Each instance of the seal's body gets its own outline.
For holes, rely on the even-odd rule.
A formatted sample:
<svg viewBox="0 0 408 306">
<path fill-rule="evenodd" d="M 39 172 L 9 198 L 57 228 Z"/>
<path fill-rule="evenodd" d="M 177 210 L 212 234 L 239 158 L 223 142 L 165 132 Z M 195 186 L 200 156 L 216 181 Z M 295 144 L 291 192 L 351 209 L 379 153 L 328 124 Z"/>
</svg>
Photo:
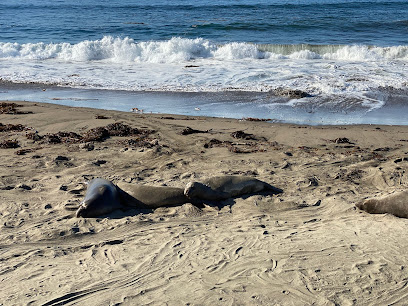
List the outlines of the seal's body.
<svg viewBox="0 0 408 306">
<path fill-rule="evenodd" d="M 408 191 L 404 191 L 392 194 L 391 194 L 384 197 L 378 198 L 369 199 L 355 205 L 358 208 L 372 214 L 382 214 L 386 213 L 391 214 L 398 217 L 404 218 L 408 218 Z"/>
<path fill-rule="evenodd" d="M 117 209 L 125 209 L 130 207 L 139 208 L 156 208 L 166 206 L 182 205 L 189 202 L 199 205 L 206 201 L 219 201 L 240 196 L 246 194 L 261 192 L 281 193 L 283 191 L 266 183 L 250 177 L 240 176 L 219 176 L 210 178 L 202 183 L 196 182 L 188 183 L 185 189 L 165 186 L 158 187 L 152 186 L 120 183 L 120 187 L 105 179 L 97 178 L 90 182 L 84 199 L 76 213 L 76 217 L 96 217 L 107 214 Z"/>
<path fill-rule="evenodd" d="M 183 193 L 190 199 L 215 201 L 224 200 L 228 198 L 232 198 L 244 195 L 245 194 L 249 194 L 266 191 L 270 191 L 273 193 L 280 193 L 283 191 L 271 185 L 254 178 L 245 176 L 216 176 L 206 180 L 201 183 L 197 182 L 192 182 L 188 183 Z"/>
<path fill-rule="evenodd" d="M 180 188 L 161 186 L 136 185 L 134 184 L 119 184 L 122 190 L 124 191 L 135 199 L 138 204 L 134 205 L 136 206 L 148 208 L 156 208 L 166 206 L 182 205 L 190 200 L 184 195 L 184 189 Z"/>
</svg>

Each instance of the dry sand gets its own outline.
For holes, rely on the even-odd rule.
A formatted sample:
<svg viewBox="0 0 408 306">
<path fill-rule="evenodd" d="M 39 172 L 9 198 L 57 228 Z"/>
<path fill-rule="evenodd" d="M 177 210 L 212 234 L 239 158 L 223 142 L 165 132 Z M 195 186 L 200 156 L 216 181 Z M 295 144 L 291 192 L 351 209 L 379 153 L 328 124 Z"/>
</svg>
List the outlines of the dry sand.
<svg viewBox="0 0 408 306">
<path fill-rule="evenodd" d="M 0 305 L 56 305 L 60 304 L 105 305 L 369 305 L 405 304 L 408 298 L 408 239 L 404 238 L 408 230 L 408 220 L 388 215 L 371 215 L 356 209 L 354 205 L 362 199 L 406 189 L 408 185 L 408 126 L 322 126 L 316 127 L 225 119 L 150 114 L 146 115 L 35 103 L 21 102 L 17 110 L 24 114 L 0 114 L 1 124 L 21 124 L 30 130 L 0 132 L 0 143 L 16 139 L 21 147 L 0 149 Z M 152 211 L 144 210 L 117 211 L 106 217 L 90 219 L 77 218 L 67 208 L 77 206 L 86 191 L 85 182 L 95 177 L 103 177 L 116 182 L 183 187 L 191 180 L 199 180 L 222 174 L 250 175 L 285 190 L 281 195 L 253 195 L 225 201 L 218 207 L 197 208 L 189 204 Z M 85 144 L 68 137 L 58 139 L 55 135 L 36 140 L 28 139 L 25 135 L 37 131 L 40 136 L 65 131 L 83 135 L 91 129 L 119 122 L 136 128 L 156 131 L 142 136 L 110 137 L 104 141 Z M 230 134 L 237 131 L 253 134 L 252 139 L 235 138 Z M 184 135 L 180 133 L 187 127 L 209 132 Z M 96 119 L 97 114 L 109 119 Z"/>
</svg>

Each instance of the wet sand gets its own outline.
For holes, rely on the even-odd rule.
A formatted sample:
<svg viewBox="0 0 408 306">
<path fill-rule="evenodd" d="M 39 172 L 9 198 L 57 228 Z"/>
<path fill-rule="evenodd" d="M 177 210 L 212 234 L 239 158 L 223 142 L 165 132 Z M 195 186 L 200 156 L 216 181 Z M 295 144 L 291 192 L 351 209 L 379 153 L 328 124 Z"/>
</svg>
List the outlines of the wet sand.
<svg viewBox="0 0 408 306">
<path fill-rule="evenodd" d="M 370 215 L 354 207 L 362 199 L 406 189 L 408 185 L 408 126 L 355 125 L 351 126 L 309 126 L 231 119 L 155 114 L 139 114 L 19 101 L 11 114 L 0 114 L 0 147 L 0 161 L 0 305 L 55 305 L 59 304 L 102 305 L 110 304 L 139 305 L 225 305 L 342 305 L 403 304 L 408 294 L 407 286 L 408 244 L 404 234 L 408 229 L 408 220 L 388 215 Z M 226 174 L 252 176 L 284 190 L 280 195 L 250 195 L 199 208 L 190 204 L 153 210 L 137 210 L 117 211 L 107 216 L 87 219 L 75 217 L 71 209 L 77 206 L 86 192 L 86 182 L 98 176 L 120 183 L 183 187 L 190 181 Z M 122 132 L 98 138 L 98 126 Z M 181 135 L 187 127 L 204 132 Z"/>
</svg>

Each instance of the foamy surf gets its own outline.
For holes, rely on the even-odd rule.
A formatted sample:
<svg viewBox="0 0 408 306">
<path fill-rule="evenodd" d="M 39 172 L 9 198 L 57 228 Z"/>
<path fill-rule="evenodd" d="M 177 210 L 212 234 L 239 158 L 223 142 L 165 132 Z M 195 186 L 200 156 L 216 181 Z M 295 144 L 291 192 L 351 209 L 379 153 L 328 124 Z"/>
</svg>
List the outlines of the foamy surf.
<svg viewBox="0 0 408 306">
<path fill-rule="evenodd" d="M 386 101 L 383 95 L 378 93 L 383 88 L 405 89 L 408 85 L 408 46 L 380 47 L 360 45 L 270 45 L 239 42 L 220 44 L 202 38 L 190 39 L 175 37 L 165 41 L 146 41 L 138 42 L 133 39 L 106 36 L 99 40 L 86 40 L 76 44 L 62 43 L 0 43 L 0 76 L 3 81 L 18 83 L 39 83 L 78 88 L 135 91 L 210 92 L 235 91 L 268 92 L 278 88 L 287 88 L 301 90 L 308 93 L 318 104 L 322 101 L 333 104 L 337 101 L 345 101 L 370 109 L 380 108 Z M 296 101 L 291 101 L 296 105 L 309 97 Z"/>
<path fill-rule="evenodd" d="M 174 37 L 166 41 L 146 41 L 138 42 L 131 38 L 117 38 L 106 36 L 99 40 L 86 40 L 75 44 L 65 43 L 24 43 L 26 44 L 0 42 L 0 59 L 46 60 L 55 59 L 68 62 L 88 62 L 105 60 L 120 63 L 138 62 L 159 63 L 170 63 L 188 61 L 199 59 L 235 60 L 240 59 L 319 59 L 353 61 L 402 60 L 408 61 L 408 46 L 379 47 L 362 45 L 310 45 L 306 44 L 294 45 L 270 44 L 254 44 L 242 42 L 234 42 L 223 44 L 218 44 L 202 38 L 190 39 Z"/>
</svg>

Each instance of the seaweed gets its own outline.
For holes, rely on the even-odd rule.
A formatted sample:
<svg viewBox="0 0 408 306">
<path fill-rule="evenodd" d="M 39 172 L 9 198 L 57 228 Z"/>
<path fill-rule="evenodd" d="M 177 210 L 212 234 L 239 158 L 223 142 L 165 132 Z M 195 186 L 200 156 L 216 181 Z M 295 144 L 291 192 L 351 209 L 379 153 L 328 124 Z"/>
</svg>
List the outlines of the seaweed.
<svg viewBox="0 0 408 306">
<path fill-rule="evenodd" d="M 0 114 L 24 114 L 33 113 L 31 112 L 23 112 L 18 110 L 17 107 L 21 107 L 24 105 L 19 105 L 15 103 L 0 102 Z"/>
<path fill-rule="evenodd" d="M 56 133 L 50 133 L 45 135 L 41 135 L 37 132 L 26 133 L 26 137 L 29 139 L 35 141 L 42 141 L 49 144 L 52 144 L 67 143 L 65 144 L 76 143 L 103 142 L 108 138 L 112 136 L 124 137 L 133 135 L 146 136 L 155 132 L 154 130 L 142 129 L 133 128 L 129 126 L 122 123 L 113 123 L 103 127 L 98 127 L 90 129 L 82 135 L 74 132 L 70 132 L 60 131 Z"/>
<path fill-rule="evenodd" d="M 103 127 L 98 127 L 88 130 L 83 136 L 81 142 L 90 142 L 94 141 L 101 142 L 108 138 L 109 137 L 109 133 L 107 129 Z"/>
<path fill-rule="evenodd" d="M 13 131 L 22 131 L 27 129 L 28 128 L 20 124 L 4 124 L 0 123 L 0 132 Z"/>
<path fill-rule="evenodd" d="M 14 153 L 17 155 L 26 155 L 24 154 L 29 153 L 34 151 L 37 149 L 19 149 L 21 150 L 18 150 Z"/>
<path fill-rule="evenodd" d="M 216 146 L 225 146 L 232 145 L 232 142 L 228 141 L 221 141 L 217 139 L 213 138 L 208 142 L 204 144 L 204 148 L 212 148 Z"/>
<path fill-rule="evenodd" d="M 198 133 L 208 133 L 208 130 L 205 131 L 194 129 L 190 127 L 186 127 L 181 133 L 181 135 L 188 135 Z"/>
<path fill-rule="evenodd" d="M 253 134 L 249 134 L 239 130 L 239 131 L 234 132 L 230 134 L 233 138 L 249 140 L 256 140 L 256 139 Z"/>
<path fill-rule="evenodd" d="M 355 144 L 348 139 L 349 138 L 343 137 L 341 138 L 337 138 L 333 140 L 330 141 L 333 142 L 337 144 Z"/>
<path fill-rule="evenodd" d="M 40 135 L 39 136 L 38 132 L 31 132 L 26 134 L 26 138 L 30 140 L 37 141 L 41 140 L 45 137 Z"/>
<path fill-rule="evenodd" d="M 16 148 L 20 147 L 20 146 L 17 140 L 5 140 L 1 142 L 0 143 L 0 148 Z"/>
<path fill-rule="evenodd" d="M 241 120 L 248 121 L 261 122 L 272 121 L 272 119 L 257 118 L 251 117 L 245 117 Z"/>
</svg>

